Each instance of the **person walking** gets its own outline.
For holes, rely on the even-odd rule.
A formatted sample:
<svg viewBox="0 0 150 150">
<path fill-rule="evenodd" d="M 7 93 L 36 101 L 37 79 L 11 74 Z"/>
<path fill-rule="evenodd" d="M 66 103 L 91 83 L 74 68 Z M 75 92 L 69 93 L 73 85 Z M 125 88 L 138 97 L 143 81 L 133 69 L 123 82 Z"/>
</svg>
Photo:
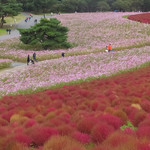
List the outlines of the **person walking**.
<svg viewBox="0 0 150 150">
<path fill-rule="evenodd" d="M 11 34 L 11 29 L 8 29 L 8 33 Z"/>
<path fill-rule="evenodd" d="M 36 59 L 36 53 L 34 51 L 33 56 L 33 60 L 37 62 L 39 61 Z"/>
<path fill-rule="evenodd" d="M 108 47 L 108 52 L 112 51 L 111 50 L 111 44 L 109 44 Z"/>
<path fill-rule="evenodd" d="M 27 59 L 27 65 L 29 65 L 30 60 L 30 56 L 28 54 Z"/>
</svg>

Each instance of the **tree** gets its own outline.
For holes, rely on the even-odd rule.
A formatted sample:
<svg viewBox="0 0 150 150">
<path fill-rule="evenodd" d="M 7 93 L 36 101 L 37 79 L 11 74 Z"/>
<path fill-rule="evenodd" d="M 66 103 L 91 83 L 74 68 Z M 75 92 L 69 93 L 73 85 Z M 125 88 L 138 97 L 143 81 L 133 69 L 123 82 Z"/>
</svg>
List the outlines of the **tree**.
<svg viewBox="0 0 150 150">
<path fill-rule="evenodd" d="M 63 26 L 60 24 L 61 22 L 55 18 L 51 18 L 50 20 L 44 18 L 40 20 L 40 23 L 36 24 L 30 28 L 28 29 L 18 29 L 21 35 L 20 40 L 25 44 L 29 44 L 33 45 L 39 43 L 45 49 L 49 48 L 52 49 L 64 48 L 68 48 L 70 47 L 70 43 L 67 42 L 67 36 L 68 28 Z"/>
<path fill-rule="evenodd" d="M 129 11 L 131 7 L 131 3 L 130 0 L 116 0 L 112 5 L 114 9 L 121 11 Z"/>
<path fill-rule="evenodd" d="M 3 25 L 5 22 L 4 18 L 7 16 L 14 16 L 18 15 L 21 10 L 21 3 L 17 3 L 16 0 L 0 0 L 0 18 L 1 18 L 0 22 L 0 26 L 3 27 Z"/>
<path fill-rule="evenodd" d="M 99 11 L 109 11 L 110 9 L 110 7 L 106 1 L 100 1 L 99 3 L 98 1 L 97 8 Z"/>
</svg>

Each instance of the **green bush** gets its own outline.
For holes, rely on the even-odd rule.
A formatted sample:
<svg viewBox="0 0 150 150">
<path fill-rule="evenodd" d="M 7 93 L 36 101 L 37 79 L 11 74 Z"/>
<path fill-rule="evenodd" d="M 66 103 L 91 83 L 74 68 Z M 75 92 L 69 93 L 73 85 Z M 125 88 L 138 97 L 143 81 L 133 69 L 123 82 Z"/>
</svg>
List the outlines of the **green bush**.
<svg viewBox="0 0 150 150">
<path fill-rule="evenodd" d="M 55 18 L 51 18 L 50 20 L 44 18 L 40 20 L 40 23 L 35 24 L 35 25 L 28 29 L 18 29 L 21 35 L 20 39 L 24 44 L 28 44 L 33 45 L 39 44 L 45 49 L 52 49 L 67 48 L 71 47 L 71 44 L 67 42 L 67 36 L 68 28 L 61 25 L 61 22 Z"/>
</svg>

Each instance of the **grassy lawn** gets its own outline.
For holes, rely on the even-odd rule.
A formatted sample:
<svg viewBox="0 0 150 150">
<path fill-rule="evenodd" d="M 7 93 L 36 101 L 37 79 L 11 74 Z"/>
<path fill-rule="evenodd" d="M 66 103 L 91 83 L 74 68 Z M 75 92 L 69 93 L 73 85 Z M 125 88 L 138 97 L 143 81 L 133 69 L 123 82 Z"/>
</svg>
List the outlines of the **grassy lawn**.
<svg viewBox="0 0 150 150">
<path fill-rule="evenodd" d="M 7 29 L 0 29 L 0 36 L 3 35 L 7 33 L 6 30 Z"/>
<path fill-rule="evenodd" d="M 7 17 L 5 18 L 6 22 L 7 25 L 14 24 L 14 20 L 16 19 L 16 23 L 18 23 L 24 19 L 25 19 L 25 15 L 24 17 L 22 14 L 18 14 L 20 15 L 12 17 Z"/>
</svg>

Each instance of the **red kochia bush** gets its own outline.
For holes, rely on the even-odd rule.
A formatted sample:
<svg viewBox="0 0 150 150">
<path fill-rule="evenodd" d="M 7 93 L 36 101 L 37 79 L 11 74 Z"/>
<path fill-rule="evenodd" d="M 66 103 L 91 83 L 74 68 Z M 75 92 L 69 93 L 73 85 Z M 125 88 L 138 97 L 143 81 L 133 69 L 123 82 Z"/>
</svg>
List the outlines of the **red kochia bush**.
<svg viewBox="0 0 150 150">
<path fill-rule="evenodd" d="M 114 128 L 112 126 L 105 123 L 98 123 L 92 130 L 91 136 L 93 141 L 99 143 L 103 142 L 107 137 L 108 136 L 114 131 Z"/>
<path fill-rule="evenodd" d="M 14 139 L 16 139 L 14 140 L 20 143 L 23 143 L 27 145 L 31 145 L 30 144 L 32 141 L 32 139 L 28 136 L 22 133 L 18 133 L 20 134 L 15 135 Z"/>
<path fill-rule="evenodd" d="M 84 117 L 86 118 L 82 118 L 78 124 L 77 127 L 79 130 L 80 131 L 86 133 L 90 133 L 92 129 L 94 126 L 98 121 L 96 118 L 90 117 Z"/>
<path fill-rule="evenodd" d="M 56 129 L 48 127 L 41 126 L 37 126 L 33 128 L 30 128 L 32 129 L 28 131 L 28 135 L 33 139 L 31 140 L 39 146 L 42 145 L 53 135 L 57 135 L 58 133 L 58 131 Z"/>
<path fill-rule="evenodd" d="M 25 125 L 26 128 L 30 127 L 36 124 L 36 121 L 31 119 L 27 121 Z"/>
<path fill-rule="evenodd" d="M 84 144 L 87 143 L 91 142 L 90 141 L 90 136 L 87 134 L 76 131 L 75 131 L 72 136 L 73 138 L 80 142 Z"/>
<path fill-rule="evenodd" d="M 136 132 L 139 138 L 140 137 L 146 137 L 150 138 L 150 127 L 149 126 L 145 127 L 147 126 L 138 128 L 137 132 Z"/>
<path fill-rule="evenodd" d="M 98 117 L 100 121 L 104 121 L 108 123 L 108 124 L 112 126 L 116 129 L 120 128 L 120 127 L 123 123 L 123 122 L 119 117 L 111 115 L 112 114 L 105 114 L 103 115 L 99 117 Z"/>
<path fill-rule="evenodd" d="M 142 99 L 140 106 L 141 104 L 142 110 L 143 108 L 146 112 L 150 112 L 150 101 L 149 101 L 145 99 L 143 101 Z"/>
</svg>

